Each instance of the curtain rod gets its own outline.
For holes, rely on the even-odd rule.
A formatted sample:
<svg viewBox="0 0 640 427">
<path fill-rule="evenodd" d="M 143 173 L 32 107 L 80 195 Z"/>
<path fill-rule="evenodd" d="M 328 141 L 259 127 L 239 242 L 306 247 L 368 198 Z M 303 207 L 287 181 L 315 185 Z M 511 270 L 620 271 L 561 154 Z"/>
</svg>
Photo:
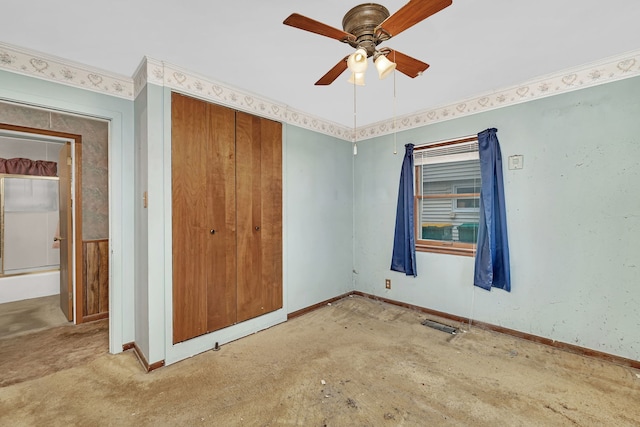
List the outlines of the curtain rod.
<svg viewBox="0 0 640 427">
<path fill-rule="evenodd" d="M 419 150 L 441 146 L 451 145 L 461 143 L 473 141 L 477 140 L 477 134 L 472 134 L 474 135 L 469 135 L 445 140 L 441 140 L 422 144 L 414 146 L 414 151 Z"/>
</svg>

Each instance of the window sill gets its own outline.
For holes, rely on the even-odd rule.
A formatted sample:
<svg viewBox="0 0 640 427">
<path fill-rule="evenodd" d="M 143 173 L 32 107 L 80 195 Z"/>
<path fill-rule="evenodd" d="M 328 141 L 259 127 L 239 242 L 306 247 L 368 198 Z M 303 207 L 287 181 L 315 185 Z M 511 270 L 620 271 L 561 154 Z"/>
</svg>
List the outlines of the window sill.
<svg viewBox="0 0 640 427">
<path fill-rule="evenodd" d="M 476 252 L 474 244 L 466 243 L 457 243 L 433 240 L 418 240 L 416 243 L 416 251 L 421 252 L 437 253 L 461 256 L 474 257 Z"/>
</svg>

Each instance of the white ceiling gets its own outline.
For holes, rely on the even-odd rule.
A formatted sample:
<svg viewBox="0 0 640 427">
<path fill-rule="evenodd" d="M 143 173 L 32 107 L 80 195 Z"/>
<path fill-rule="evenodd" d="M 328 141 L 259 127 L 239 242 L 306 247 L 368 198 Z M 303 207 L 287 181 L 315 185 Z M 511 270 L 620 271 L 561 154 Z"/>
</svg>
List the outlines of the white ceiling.
<svg viewBox="0 0 640 427">
<path fill-rule="evenodd" d="M 329 121 L 349 127 L 354 125 L 354 87 L 347 83 L 348 71 L 329 86 L 314 86 L 315 82 L 342 58 L 354 50 L 349 46 L 332 39 L 283 25 L 282 21 L 291 13 L 296 12 L 340 29 L 344 13 L 362 1 L 356 0 L 297 1 L 293 0 L 240 0 L 223 2 L 218 0 L 111 0 L 99 3 L 82 0 L 13 0 L 1 6 L 0 41 L 131 77 L 144 56 L 167 62 L 224 84 L 236 87 Z M 374 67 L 368 69 L 366 87 L 357 87 L 357 127 L 453 103 L 508 87 L 545 75 L 624 53 L 640 48 L 640 2 L 636 0 L 454 0 L 453 5 L 421 22 L 383 44 L 432 65 L 423 75 L 413 80 L 397 72 L 396 79 L 396 97 L 394 102 L 394 77 L 379 82 Z M 409 0 L 380 0 L 393 13 Z"/>
</svg>

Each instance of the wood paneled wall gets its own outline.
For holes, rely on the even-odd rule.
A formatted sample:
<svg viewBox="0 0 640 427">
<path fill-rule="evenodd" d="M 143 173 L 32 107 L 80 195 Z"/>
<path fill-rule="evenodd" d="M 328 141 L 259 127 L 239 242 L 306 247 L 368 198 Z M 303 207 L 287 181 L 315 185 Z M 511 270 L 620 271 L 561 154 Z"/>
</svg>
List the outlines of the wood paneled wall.
<svg viewBox="0 0 640 427">
<path fill-rule="evenodd" d="M 83 305 L 82 314 L 82 322 L 90 321 L 108 317 L 109 305 L 109 243 L 108 239 L 83 241 L 82 247 L 83 253 L 82 290 L 82 296 L 81 300 Z"/>
</svg>

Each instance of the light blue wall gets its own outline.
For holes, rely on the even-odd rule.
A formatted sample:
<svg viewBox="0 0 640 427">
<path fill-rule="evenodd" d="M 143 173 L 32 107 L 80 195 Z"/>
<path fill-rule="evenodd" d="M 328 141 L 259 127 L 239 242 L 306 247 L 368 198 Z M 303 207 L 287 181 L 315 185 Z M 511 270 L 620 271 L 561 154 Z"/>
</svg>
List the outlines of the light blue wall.
<svg viewBox="0 0 640 427">
<path fill-rule="evenodd" d="M 0 99 L 92 117 L 107 119 L 110 123 L 109 164 L 110 174 L 109 178 L 110 264 L 111 273 L 110 290 L 110 352 L 121 352 L 122 344 L 134 341 L 134 243 L 131 237 L 134 232 L 133 192 L 134 184 L 134 119 L 133 102 L 127 100 L 3 71 L 0 71 Z"/>
<path fill-rule="evenodd" d="M 394 156 L 392 136 L 359 142 L 359 154 L 353 158 L 350 143 L 289 125 L 283 126 L 284 308 L 278 312 L 174 347 L 171 342 L 170 89 L 149 85 L 142 98 L 134 102 L 6 72 L 0 71 L 0 99 L 110 120 L 110 180 L 111 304 L 110 311 L 111 352 L 120 351 L 123 343 L 140 340 L 150 364 L 164 358 L 169 363 L 274 324 L 286 320 L 286 314 L 355 289 L 640 361 L 640 315 L 637 282 L 640 254 L 640 199 L 637 195 L 640 167 L 640 78 L 629 79 L 398 133 L 398 154 Z M 497 127 L 504 158 L 516 154 L 524 155 L 524 170 L 505 171 L 513 292 L 485 291 L 472 287 L 473 258 L 418 253 L 418 279 L 389 272 L 399 173 L 405 142 L 421 143 L 476 133 L 489 127 Z M 143 211 L 141 195 L 146 186 L 149 196 L 149 208 Z M 392 290 L 384 290 L 384 278 L 392 278 Z M 135 249 L 133 236 L 144 244 Z"/>
<path fill-rule="evenodd" d="M 134 206 L 135 214 L 135 285 L 135 342 L 145 355 L 149 355 L 150 346 L 149 301 L 148 229 L 148 209 L 144 209 L 143 202 L 144 193 L 148 187 L 148 143 L 149 139 L 148 112 L 148 90 L 146 86 L 138 95 L 134 102 L 135 126 L 135 198 L 136 202 Z"/>
<path fill-rule="evenodd" d="M 167 224 L 171 224 L 171 218 L 166 212 L 167 198 L 170 193 L 170 183 L 167 176 L 166 163 L 167 150 L 165 135 L 166 128 L 165 117 L 165 90 L 161 87 L 149 84 L 146 88 L 147 104 L 147 120 L 146 171 L 144 171 L 147 185 L 139 191 L 147 191 L 147 209 L 143 208 L 147 213 L 147 233 L 145 242 L 147 254 L 147 282 L 149 298 L 148 304 L 149 344 L 148 362 L 152 363 L 165 359 L 165 331 L 161 326 L 165 320 L 165 297 L 166 273 L 165 256 L 168 246 L 166 235 Z M 138 199 L 137 207 L 143 207 L 143 199 Z"/>
<path fill-rule="evenodd" d="M 286 168 L 284 172 L 285 202 L 284 220 L 286 225 L 285 255 L 287 260 L 288 311 L 292 312 L 353 290 L 352 278 L 353 240 L 353 159 L 351 143 L 293 126 L 286 126 Z"/>
<path fill-rule="evenodd" d="M 398 154 L 394 156 L 391 136 L 361 142 L 355 164 L 355 221 L 356 245 L 354 257 L 357 290 L 401 301 L 636 360 L 640 360 L 640 292 L 637 287 L 640 262 L 640 199 L 638 192 L 640 173 L 640 78 L 633 78 L 436 124 L 398 134 Z M 448 255 L 417 253 L 418 278 L 410 278 L 389 270 L 400 168 L 405 142 L 418 144 L 473 134 L 490 127 L 497 127 L 504 161 L 505 187 L 511 256 L 512 293 L 496 290 L 489 292 L 472 286 L 473 258 Z M 518 154 L 524 156 L 524 170 L 507 170 L 506 158 Z M 392 290 L 384 289 L 384 278 L 392 278 Z"/>
</svg>

